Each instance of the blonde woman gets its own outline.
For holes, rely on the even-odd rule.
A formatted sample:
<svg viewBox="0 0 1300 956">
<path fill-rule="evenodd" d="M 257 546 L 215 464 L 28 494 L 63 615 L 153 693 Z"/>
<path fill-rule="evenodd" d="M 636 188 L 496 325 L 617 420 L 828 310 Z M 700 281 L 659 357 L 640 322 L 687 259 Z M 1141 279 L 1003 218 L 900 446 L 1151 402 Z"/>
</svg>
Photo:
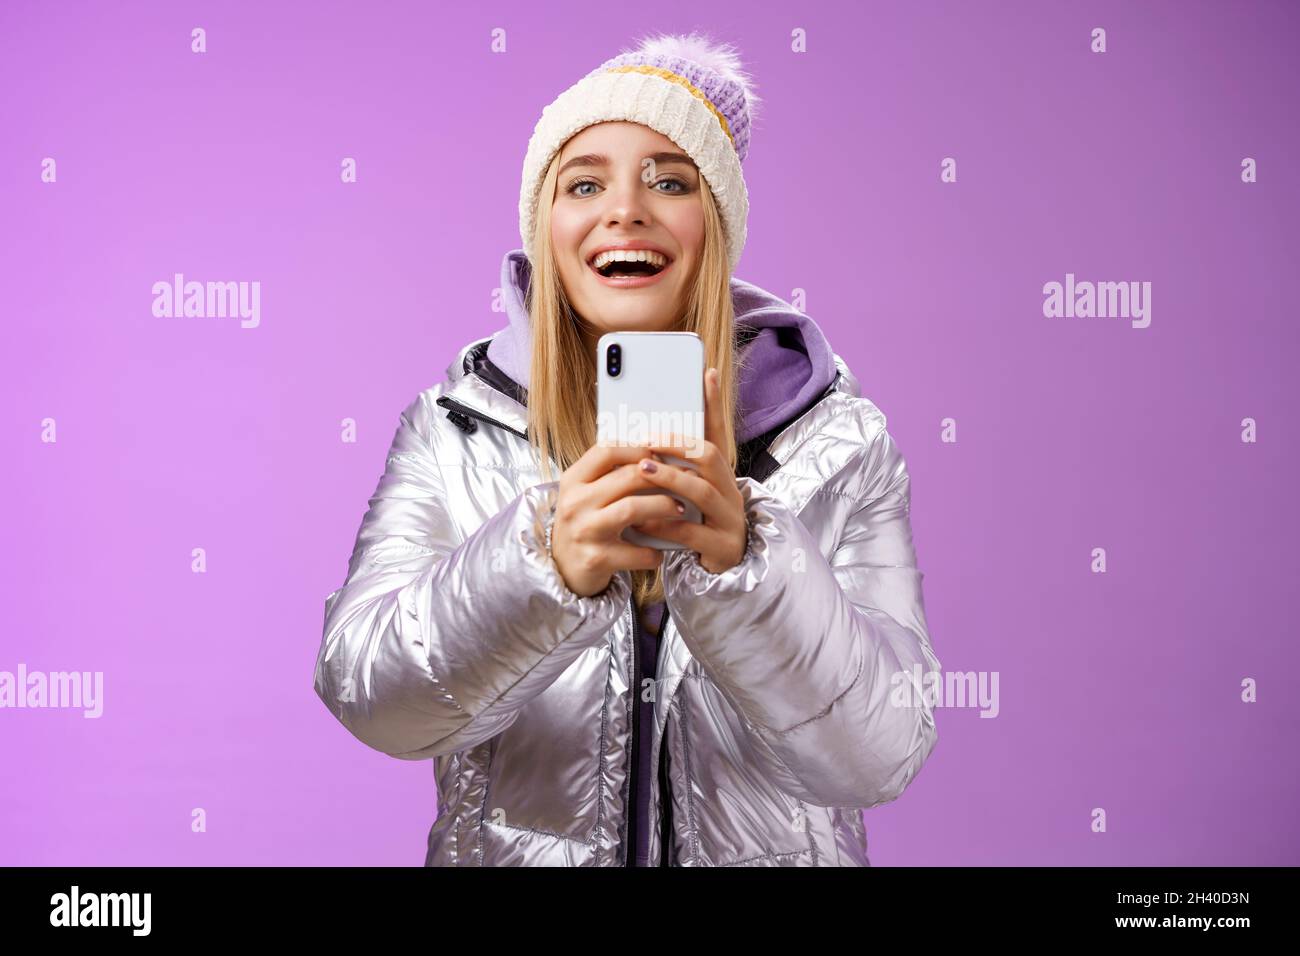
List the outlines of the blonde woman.
<svg viewBox="0 0 1300 956">
<path fill-rule="evenodd" d="M 430 866 L 870 866 L 861 810 L 899 797 L 938 740 L 933 713 L 919 682 L 940 667 L 931 647 L 909 521 L 909 472 L 880 412 L 810 318 L 733 273 L 745 241 L 748 200 L 741 170 L 757 98 L 732 49 L 694 35 L 653 37 L 601 65 L 547 106 L 528 144 L 520 202 L 522 249 L 506 255 L 501 282 L 510 324 L 498 334 L 465 344 L 442 382 L 419 394 L 404 412 L 340 588 L 328 596 L 314 688 L 333 713 L 361 742 L 396 758 L 434 761 L 439 806 L 423 861 Z M 705 346 L 706 436 L 697 474 L 657 459 L 667 448 L 596 446 L 595 342 L 606 331 L 694 331 Z M 681 545 L 669 552 L 633 545 L 620 536 L 630 526 Z M 677 492 L 701 508 L 703 524 L 678 520 L 675 499 L 643 489 Z"/>
</svg>

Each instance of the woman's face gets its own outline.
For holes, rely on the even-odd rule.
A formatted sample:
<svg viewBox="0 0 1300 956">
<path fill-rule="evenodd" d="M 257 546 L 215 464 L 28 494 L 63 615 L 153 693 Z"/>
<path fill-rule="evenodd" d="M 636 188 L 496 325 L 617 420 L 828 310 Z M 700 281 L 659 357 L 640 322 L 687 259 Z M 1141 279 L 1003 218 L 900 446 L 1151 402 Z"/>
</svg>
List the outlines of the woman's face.
<svg viewBox="0 0 1300 956">
<path fill-rule="evenodd" d="M 684 314 L 688 287 L 701 256 L 704 234 L 700 176 L 693 162 L 670 139 L 639 123 L 605 122 L 586 127 L 567 142 L 560 153 L 556 195 L 551 212 L 551 239 L 556 263 L 568 300 L 579 316 L 596 329 L 595 337 L 609 331 L 672 331 Z M 603 277 L 594 269 L 593 258 L 607 247 L 647 246 L 665 256 L 669 264 L 651 278 L 638 271 L 633 278 Z"/>
</svg>

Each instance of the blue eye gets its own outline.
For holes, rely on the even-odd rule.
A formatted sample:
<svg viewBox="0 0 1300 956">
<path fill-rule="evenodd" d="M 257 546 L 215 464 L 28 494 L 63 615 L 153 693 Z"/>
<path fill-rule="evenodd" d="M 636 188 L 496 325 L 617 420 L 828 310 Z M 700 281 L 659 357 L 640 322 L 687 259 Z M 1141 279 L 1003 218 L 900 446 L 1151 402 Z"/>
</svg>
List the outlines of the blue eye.
<svg viewBox="0 0 1300 956">
<path fill-rule="evenodd" d="M 666 177 L 654 183 L 655 187 L 665 184 L 673 184 L 681 188 L 674 190 L 655 190 L 670 195 L 682 195 L 690 192 L 690 185 L 675 177 Z M 582 193 L 577 191 L 583 186 L 587 185 L 598 186 L 597 182 L 591 179 L 582 178 L 574 181 L 565 189 L 566 194 L 584 198 L 592 195 L 595 193 Z"/>
<path fill-rule="evenodd" d="M 674 177 L 668 177 L 661 180 L 655 184 L 656 186 L 668 183 L 672 183 L 682 187 L 676 194 L 690 192 L 688 184 Z"/>
</svg>

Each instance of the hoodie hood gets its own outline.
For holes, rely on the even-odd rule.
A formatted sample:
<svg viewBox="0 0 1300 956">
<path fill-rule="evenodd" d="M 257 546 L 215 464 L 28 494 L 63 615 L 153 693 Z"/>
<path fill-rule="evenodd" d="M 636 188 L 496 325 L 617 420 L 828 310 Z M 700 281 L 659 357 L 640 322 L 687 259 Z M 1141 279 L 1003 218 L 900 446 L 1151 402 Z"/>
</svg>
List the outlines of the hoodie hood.
<svg viewBox="0 0 1300 956">
<path fill-rule="evenodd" d="M 736 441 L 744 442 L 792 419 L 836 380 L 837 368 L 834 353 L 817 324 L 797 309 L 761 288 L 733 277 L 730 282 L 736 326 L 741 343 L 738 391 L 739 419 Z M 502 264 L 501 289 L 509 324 L 492 338 L 487 351 L 487 359 L 526 390 L 529 386 L 531 355 L 531 327 L 525 299 L 531 276 L 531 266 L 522 249 L 507 253 Z"/>
</svg>

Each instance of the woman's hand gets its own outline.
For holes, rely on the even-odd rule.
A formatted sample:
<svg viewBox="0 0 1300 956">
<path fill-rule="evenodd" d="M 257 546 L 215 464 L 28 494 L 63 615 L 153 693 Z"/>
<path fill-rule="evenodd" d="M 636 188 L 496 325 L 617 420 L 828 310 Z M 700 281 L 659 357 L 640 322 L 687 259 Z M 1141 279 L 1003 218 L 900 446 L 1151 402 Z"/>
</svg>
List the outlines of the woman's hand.
<svg viewBox="0 0 1300 956">
<path fill-rule="evenodd" d="M 682 506 L 666 494 L 632 494 L 638 490 L 656 487 L 639 473 L 636 462 L 652 454 L 646 446 L 594 445 L 560 477 L 551 541 L 551 554 L 568 589 L 583 598 L 604 591 L 616 571 L 658 568 L 664 554 L 661 550 L 632 544 L 621 537 L 624 528 L 642 522 L 683 512 Z"/>
<path fill-rule="evenodd" d="M 699 472 L 644 457 L 637 465 L 645 479 L 667 491 L 678 493 L 698 507 L 703 517 L 703 523 L 659 517 L 635 524 L 636 530 L 682 544 L 699 554 L 701 567 L 715 575 L 738 564 L 744 556 L 748 534 L 743 498 L 734 474 L 716 444 L 722 437 L 721 404 L 717 370 L 710 367 L 705 376 L 705 440 L 683 445 L 651 445 L 652 450 L 692 461 L 698 466 Z"/>
</svg>

